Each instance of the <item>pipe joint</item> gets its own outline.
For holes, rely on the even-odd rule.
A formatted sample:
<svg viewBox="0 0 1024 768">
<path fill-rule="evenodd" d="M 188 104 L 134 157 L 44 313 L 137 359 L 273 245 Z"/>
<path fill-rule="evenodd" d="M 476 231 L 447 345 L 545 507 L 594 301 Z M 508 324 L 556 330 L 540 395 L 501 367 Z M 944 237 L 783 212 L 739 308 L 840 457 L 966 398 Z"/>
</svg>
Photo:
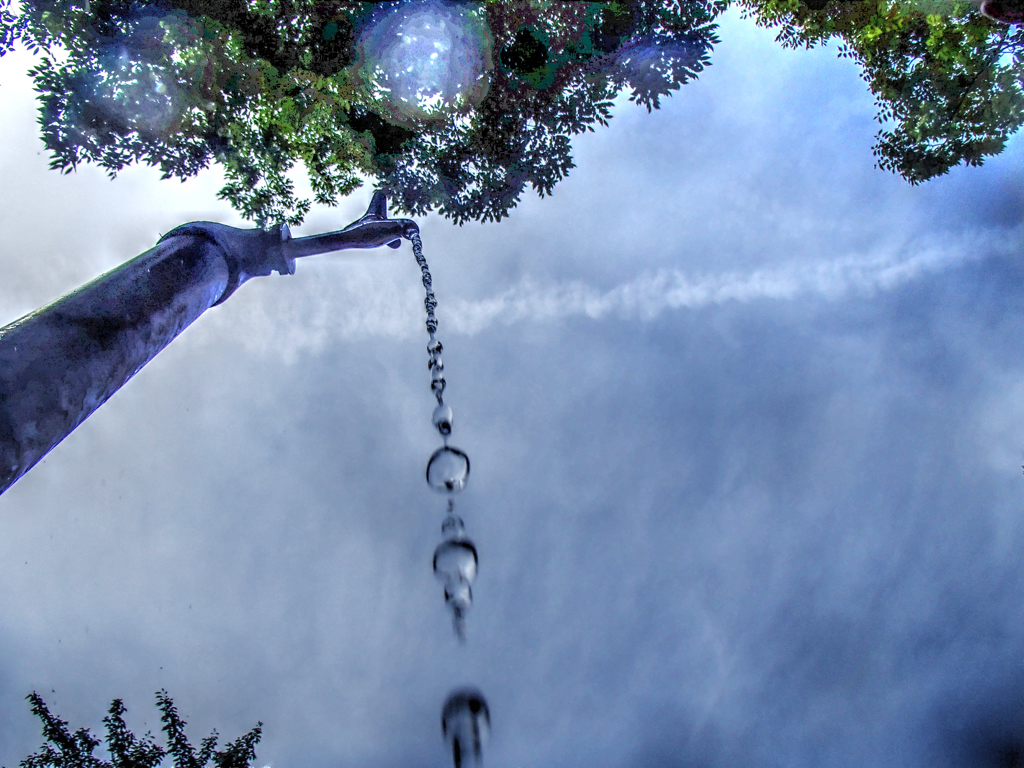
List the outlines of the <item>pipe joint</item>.
<svg viewBox="0 0 1024 768">
<path fill-rule="evenodd" d="M 254 277 L 271 275 L 275 271 L 282 275 L 290 275 L 295 273 L 295 261 L 286 251 L 284 244 L 292 238 L 287 225 L 280 225 L 267 229 L 244 230 L 213 222 L 193 222 L 178 227 L 165 234 L 159 242 L 178 236 L 190 236 L 202 238 L 218 246 L 228 264 L 229 274 L 228 282 L 224 292 L 214 305 L 223 303 L 241 284 Z"/>
</svg>

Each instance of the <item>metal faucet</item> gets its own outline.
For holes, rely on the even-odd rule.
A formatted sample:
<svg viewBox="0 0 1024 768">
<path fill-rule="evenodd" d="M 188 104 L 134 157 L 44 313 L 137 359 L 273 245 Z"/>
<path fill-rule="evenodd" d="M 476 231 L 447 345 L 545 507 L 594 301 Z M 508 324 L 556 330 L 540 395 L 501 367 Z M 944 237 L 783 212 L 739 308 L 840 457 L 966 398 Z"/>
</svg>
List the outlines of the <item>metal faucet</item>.
<svg viewBox="0 0 1024 768">
<path fill-rule="evenodd" d="M 295 258 L 355 248 L 396 247 L 419 231 L 415 221 L 388 218 L 384 193 L 375 193 L 366 214 L 340 231 L 293 239 L 286 225 L 265 229 L 245 230 L 211 222 L 193 222 L 176 228 L 160 238 L 155 247 L 45 307 L 0 329 L 0 494 L 8 488 L 59 443 L 207 309 L 228 299 L 247 279 L 273 274 L 295 274 Z"/>
<path fill-rule="evenodd" d="M 159 242 L 184 235 L 191 235 L 212 240 L 230 256 L 229 266 L 231 270 L 227 288 L 216 304 L 222 303 L 243 283 L 253 277 L 269 275 L 273 272 L 290 275 L 295 273 L 295 258 L 350 249 L 372 248 L 387 245 L 392 248 L 400 247 L 402 237 L 410 239 L 418 230 L 416 223 L 408 219 L 387 219 L 386 196 L 381 192 L 375 192 L 367 212 L 357 220 L 341 230 L 293 239 L 287 224 L 265 229 L 243 230 L 211 222 L 194 222 L 175 228 L 162 237 Z"/>
</svg>

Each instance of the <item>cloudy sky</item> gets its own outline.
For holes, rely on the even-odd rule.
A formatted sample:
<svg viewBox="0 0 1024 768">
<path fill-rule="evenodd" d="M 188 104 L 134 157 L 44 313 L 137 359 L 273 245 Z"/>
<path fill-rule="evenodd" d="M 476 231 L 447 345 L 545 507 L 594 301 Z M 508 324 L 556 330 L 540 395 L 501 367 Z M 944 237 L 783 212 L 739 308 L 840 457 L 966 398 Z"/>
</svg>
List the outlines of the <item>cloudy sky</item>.
<svg viewBox="0 0 1024 768">
<path fill-rule="evenodd" d="M 12 768 L 42 742 L 23 697 L 35 689 L 72 726 L 98 729 L 111 699 L 123 698 L 134 730 L 159 729 L 153 692 L 168 690 L 197 741 L 214 728 L 230 739 L 264 721 L 259 767 L 441 768 L 451 763 L 440 737 L 440 708 L 449 689 L 469 682 L 487 694 L 495 729 L 485 757 L 490 768 L 788 766 L 1005 766 L 1024 745 L 1024 331 L 1024 144 L 1017 138 L 1000 158 L 915 188 L 871 166 L 875 108 L 855 67 L 828 50 L 791 53 L 730 11 L 710 69 L 651 115 L 623 100 L 610 126 L 575 142 L 577 168 L 549 199 L 527 199 L 504 223 L 455 227 L 435 217 L 420 222 L 434 277 L 457 445 L 472 457 L 473 475 L 457 506 L 482 558 L 465 648 L 456 643 L 430 563 L 445 508 L 421 478 L 435 446 L 418 274 L 409 247 L 302 260 L 295 276 L 257 279 L 203 317 L 0 500 L 0 764 Z M 213 170 L 182 186 L 139 168 L 111 181 L 91 167 L 65 177 L 46 170 L 23 55 L 0 61 L 1 324 L 15 319 L 153 245 L 161 233 L 192 219 L 242 224 L 215 196 L 220 179 Z M 340 228 L 365 211 L 370 191 L 358 191 L 337 210 L 315 210 L 299 235 Z"/>
</svg>

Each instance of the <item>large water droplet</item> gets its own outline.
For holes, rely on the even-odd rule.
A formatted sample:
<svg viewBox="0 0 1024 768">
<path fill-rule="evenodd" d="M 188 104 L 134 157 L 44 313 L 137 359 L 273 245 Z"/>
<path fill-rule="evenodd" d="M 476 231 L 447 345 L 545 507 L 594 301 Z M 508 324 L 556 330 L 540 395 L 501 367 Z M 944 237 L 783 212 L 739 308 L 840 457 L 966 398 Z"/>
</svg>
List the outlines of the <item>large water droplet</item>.
<svg viewBox="0 0 1024 768">
<path fill-rule="evenodd" d="M 449 406 L 442 403 L 437 406 L 432 415 L 432 422 L 442 436 L 448 437 L 452 430 L 452 423 L 453 415 L 452 410 Z"/>
<path fill-rule="evenodd" d="M 472 582 L 476 577 L 478 562 L 478 556 L 475 547 L 471 541 L 467 539 L 445 541 L 436 548 L 433 559 L 433 568 L 436 577 L 446 583 L 454 581 L 464 581 L 468 584 Z"/>
<path fill-rule="evenodd" d="M 446 605 L 452 613 L 453 628 L 458 638 L 464 642 L 466 634 L 465 617 L 472 603 L 471 582 L 476 578 L 478 563 L 477 552 L 472 542 L 465 538 L 464 534 L 460 538 L 447 540 L 437 547 L 434 554 L 433 565 L 435 576 L 445 584 L 444 592 Z"/>
<path fill-rule="evenodd" d="M 442 729 L 445 740 L 451 750 L 455 768 L 481 768 L 483 764 L 482 757 L 483 748 L 489 736 L 490 728 L 489 708 L 483 694 L 476 688 L 464 688 L 453 691 L 448 697 L 442 710 Z"/>
<path fill-rule="evenodd" d="M 464 487 L 469 475 L 470 467 L 468 456 L 460 450 L 445 446 L 434 452 L 428 463 L 426 474 L 428 484 L 436 490 L 448 492 L 455 492 L 460 490 Z"/>
</svg>

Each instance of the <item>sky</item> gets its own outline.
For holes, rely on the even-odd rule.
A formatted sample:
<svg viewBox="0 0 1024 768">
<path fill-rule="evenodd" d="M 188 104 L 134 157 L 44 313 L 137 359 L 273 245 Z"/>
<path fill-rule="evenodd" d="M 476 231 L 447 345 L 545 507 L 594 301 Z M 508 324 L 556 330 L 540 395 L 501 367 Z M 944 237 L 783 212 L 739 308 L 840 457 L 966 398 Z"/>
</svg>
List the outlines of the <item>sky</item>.
<svg viewBox="0 0 1024 768">
<path fill-rule="evenodd" d="M 481 555 L 465 647 L 457 643 L 430 565 L 445 505 L 422 481 L 426 460 L 436 447 L 418 272 L 409 247 L 302 259 L 294 276 L 256 279 L 203 316 L 0 499 L 0 765 L 12 768 L 42 742 L 24 696 L 37 690 L 60 718 L 97 731 L 111 699 L 123 698 L 132 729 L 159 731 L 154 692 L 167 689 L 197 742 L 215 728 L 227 740 L 265 723 L 256 765 L 285 768 L 449 766 L 439 722 L 447 691 L 469 683 L 485 692 L 494 725 L 484 762 L 493 768 L 711 768 L 719 766 L 1008 766 L 1024 752 L 1024 364 L 1021 320 L 1024 313 L 1024 144 L 1016 137 L 1000 157 L 914 188 L 872 165 L 875 108 L 855 66 L 832 50 L 788 51 L 730 10 L 708 70 L 651 114 L 621 98 L 610 126 L 574 141 L 575 170 L 544 200 L 528 196 L 505 222 L 457 227 L 436 216 L 418 220 L 434 278 L 455 444 L 470 456 L 473 472 L 455 507 Z M 39 141 L 25 55 L 0 60 L 1 323 L 8 323 L 152 246 L 163 232 L 189 220 L 245 225 L 215 196 L 221 179 L 213 169 L 184 184 L 133 168 L 112 181 L 95 168 L 53 173 Z M 365 211 L 371 190 L 360 189 L 336 209 L 315 209 L 298 235 L 339 229 Z"/>
</svg>

